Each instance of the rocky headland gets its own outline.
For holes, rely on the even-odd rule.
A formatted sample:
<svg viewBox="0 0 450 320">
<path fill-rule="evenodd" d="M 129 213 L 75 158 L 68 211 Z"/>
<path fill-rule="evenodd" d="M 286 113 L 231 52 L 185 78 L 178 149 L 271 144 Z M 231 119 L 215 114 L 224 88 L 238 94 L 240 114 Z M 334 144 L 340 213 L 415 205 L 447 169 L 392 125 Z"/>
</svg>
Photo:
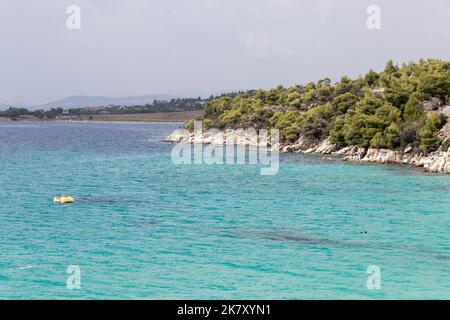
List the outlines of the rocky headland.
<svg viewBox="0 0 450 320">
<path fill-rule="evenodd" d="M 311 154 L 322 155 L 328 160 L 338 159 L 343 161 L 365 163 L 388 164 L 398 164 L 409 165 L 421 168 L 425 171 L 435 173 L 450 174 L 450 148 L 442 151 L 442 147 L 437 151 L 427 154 L 415 152 L 410 145 L 403 150 L 392 150 L 386 149 L 364 148 L 356 146 L 349 146 L 341 147 L 330 142 L 330 138 L 320 141 L 312 140 L 302 136 L 295 143 L 289 144 L 277 144 L 273 146 L 268 141 L 268 146 L 276 149 L 283 153 Z M 200 135 L 195 135 L 182 129 L 176 131 L 165 139 L 166 142 L 180 143 L 223 144 L 229 143 L 242 145 L 257 146 L 259 142 L 257 137 L 246 130 L 233 130 L 205 132 Z"/>
</svg>

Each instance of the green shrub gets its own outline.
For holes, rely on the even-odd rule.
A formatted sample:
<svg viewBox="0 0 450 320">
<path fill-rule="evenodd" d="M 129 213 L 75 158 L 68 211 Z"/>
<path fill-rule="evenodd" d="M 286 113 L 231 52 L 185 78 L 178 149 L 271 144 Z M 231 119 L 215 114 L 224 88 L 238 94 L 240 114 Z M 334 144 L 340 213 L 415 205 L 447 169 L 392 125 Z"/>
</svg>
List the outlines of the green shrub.
<svg viewBox="0 0 450 320">
<path fill-rule="evenodd" d="M 434 151 L 438 149 L 440 144 L 439 134 L 439 130 L 442 124 L 442 119 L 438 114 L 433 114 L 427 118 L 426 122 L 423 128 L 420 133 L 421 139 L 421 143 L 420 148 L 423 152 L 428 153 Z"/>
</svg>

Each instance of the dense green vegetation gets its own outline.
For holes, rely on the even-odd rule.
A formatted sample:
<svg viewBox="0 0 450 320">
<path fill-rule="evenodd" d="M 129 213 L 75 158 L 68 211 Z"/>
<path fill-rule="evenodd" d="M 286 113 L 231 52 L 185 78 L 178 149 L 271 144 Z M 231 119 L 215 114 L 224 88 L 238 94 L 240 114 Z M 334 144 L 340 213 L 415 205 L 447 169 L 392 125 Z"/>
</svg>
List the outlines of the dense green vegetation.
<svg viewBox="0 0 450 320">
<path fill-rule="evenodd" d="M 41 110 L 31 111 L 25 108 L 21 108 L 11 107 L 4 111 L 0 111 L 0 117 L 4 117 L 9 118 L 16 119 L 27 116 L 30 117 L 34 117 L 38 119 L 53 119 L 57 117 L 58 115 L 62 115 L 64 111 L 62 108 L 53 108 L 49 110 L 43 111 L 45 110 Z"/>
<path fill-rule="evenodd" d="M 121 106 L 115 105 L 93 108 L 74 108 L 66 110 L 68 115 L 79 115 L 112 114 L 125 114 L 148 113 L 166 112 L 189 111 L 198 110 L 203 108 L 203 104 L 201 98 L 182 98 L 172 99 L 169 101 L 155 100 L 152 104 L 129 106 Z"/>
<path fill-rule="evenodd" d="M 439 110 L 449 102 L 450 90 L 450 62 L 438 60 L 422 60 L 417 63 L 404 64 L 400 67 L 389 61 L 381 73 L 371 71 L 355 80 L 343 76 L 338 83 L 331 83 L 330 79 L 323 79 L 317 82 L 285 88 L 281 85 L 271 90 L 258 90 L 239 94 L 233 97 L 223 96 L 205 103 L 204 126 L 222 129 L 239 127 L 278 128 L 283 142 L 294 142 L 301 136 L 319 140 L 331 137 L 333 143 L 337 143 L 343 146 L 352 145 L 366 147 L 397 149 L 410 145 L 418 151 L 429 152 L 437 149 L 442 142 L 438 135 L 439 131 L 446 122 L 446 118 Z M 432 102 L 434 110 L 425 110 L 426 101 Z"/>
</svg>

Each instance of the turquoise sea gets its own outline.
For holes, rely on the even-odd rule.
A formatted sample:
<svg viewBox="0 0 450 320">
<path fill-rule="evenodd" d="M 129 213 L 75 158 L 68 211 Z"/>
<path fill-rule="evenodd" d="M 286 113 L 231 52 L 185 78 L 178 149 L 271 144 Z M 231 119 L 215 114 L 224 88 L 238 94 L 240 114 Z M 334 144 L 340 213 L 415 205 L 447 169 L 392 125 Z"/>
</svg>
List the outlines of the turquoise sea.
<svg viewBox="0 0 450 320">
<path fill-rule="evenodd" d="M 408 299 L 425 298 L 450 299 L 450 176 L 426 174 L 408 167 L 352 164 L 326 161 L 314 156 L 281 155 L 280 172 L 274 176 L 260 176 L 259 166 L 241 165 L 173 165 L 170 158 L 171 144 L 159 142 L 181 124 L 81 123 L 58 123 L 18 122 L 0 124 L 0 299 L 307 299 Z M 379 266 L 381 273 L 381 289 L 368 290 L 368 266 Z M 80 268 L 80 289 L 70 289 L 65 285 L 68 278 L 67 268 L 72 265 Z M 70 194 L 79 201 L 72 205 L 55 205 L 51 198 L 60 193 Z"/>
</svg>

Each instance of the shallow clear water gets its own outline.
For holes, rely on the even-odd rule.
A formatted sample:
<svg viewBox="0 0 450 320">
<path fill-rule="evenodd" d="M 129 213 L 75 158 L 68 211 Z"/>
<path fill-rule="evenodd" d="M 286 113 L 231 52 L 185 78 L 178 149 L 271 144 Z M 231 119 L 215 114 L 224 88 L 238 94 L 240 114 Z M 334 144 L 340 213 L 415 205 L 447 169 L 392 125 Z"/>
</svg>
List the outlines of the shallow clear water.
<svg viewBox="0 0 450 320">
<path fill-rule="evenodd" d="M 192 299 L 335 299 L 450 298 L 450 177 L 426 174 L 403 166 L 360 165 L 322 161 L 313 156 L 281 155 L 280 173 L 275 176 L 260 176 L 258 166 L 189 165 L 179 166 L 172 164 L 170 156 L 172 145 L 158 142 L 180 124 L 38 123 L 0 123 L 0 298 L 34 298 L 106 299 L 113 298 L 162 299 L 169 298 Z M 81 270 L 81 290 L 71 290 L 66 287 L 68 265 L 78 265 Z M 381 290 L 367 289 L 367 268 L 373 264 L 381 268 Z M 51 198 L 60 193 L 67 193 L 79 200 L 75 205 L 54 205 Z"/>
</svg>

